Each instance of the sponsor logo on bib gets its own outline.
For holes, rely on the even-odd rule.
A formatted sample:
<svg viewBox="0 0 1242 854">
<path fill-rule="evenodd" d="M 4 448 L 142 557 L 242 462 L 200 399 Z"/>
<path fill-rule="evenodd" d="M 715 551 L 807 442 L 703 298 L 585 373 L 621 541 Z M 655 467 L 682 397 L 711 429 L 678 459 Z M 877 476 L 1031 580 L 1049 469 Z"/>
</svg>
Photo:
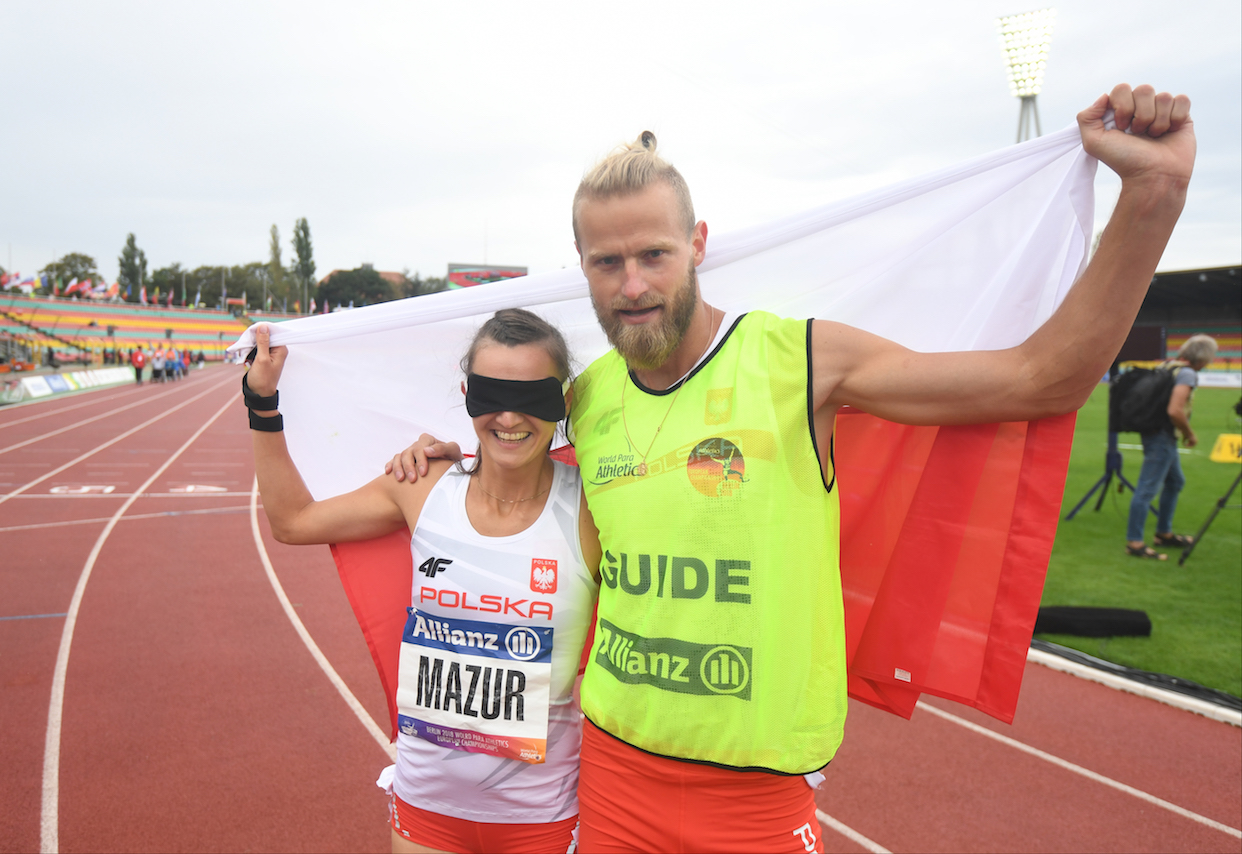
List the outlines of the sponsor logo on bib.
<svg viewBox="0 0 1242 854">
<path fill-rule="evenodd" d="M 752 651 L 750 647 L 722 644 L 700 644 L 672 638 L 648 638 L 622 630 L 607 620 L 600 617 L 592 656 L 595 662 L 620 681 L 630 684 L 644 684 L 672 692 L 705 696 L 729 696 L 748 701 L 751 697 L 752 675 Z"/>
<path fill-rule="evenodd" d="M 430 616 L 410 608 L 400 653 L 397 696 L 398 724 L 402 732 L 451 749 L 481 753 L 533 763 L 545 761 L 554 629 Z"/>
</svg>

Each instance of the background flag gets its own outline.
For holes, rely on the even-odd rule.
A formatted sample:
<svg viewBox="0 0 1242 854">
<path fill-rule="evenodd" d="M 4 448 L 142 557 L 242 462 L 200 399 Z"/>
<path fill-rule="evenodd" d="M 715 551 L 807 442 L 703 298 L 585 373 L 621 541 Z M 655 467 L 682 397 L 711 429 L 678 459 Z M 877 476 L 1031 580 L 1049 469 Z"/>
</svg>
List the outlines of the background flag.
<svg viewBox="0 0 1242 854">
<path fill-rule="evenodd" d="M 1073 415 L 1033 423 L 911 428 L 847 410 L 837 420 L 836 458 L 842 515 L 842 563 L 850 695 L 907 717 L 922 692 L 972 705 L 1003 720 L 1012 720 L 1055 529 L 1072 435 Z M 1016 346 L 1047 320 L 1084 267 L 1092 232 L 1095 161 L 1082 150 L 1078 129 L 1073 127 L 935 173 L 737 233 L 712 238 L 698 276 L 706 301 L 730 311 L 765 309 L 784 316 L 829 318 L 852 324 L 920 351 L 984 350 Z M 573 268 L 274 325 L 272 342 L 291 347 L 281 384 L 288 446 L 315 498 L 340 494 L 373 479 L 390 457 L 424 431 L 473 447 L 474 436 L 460 396 L 458 360 L 478 326 L 500 307 L 531 307 L 561 328 L 583 366 L 607 350 L 580 271 Z M 397 652 L 412 580 L 407 534 L 333 547 L 341 576 L 393 704 Z M 393 364 L 405 366 L 401 372 L 358 372 L 358 364 Z M 248 329 L 230 351 L 248 353 L 254 336 Z"/>
</svg>

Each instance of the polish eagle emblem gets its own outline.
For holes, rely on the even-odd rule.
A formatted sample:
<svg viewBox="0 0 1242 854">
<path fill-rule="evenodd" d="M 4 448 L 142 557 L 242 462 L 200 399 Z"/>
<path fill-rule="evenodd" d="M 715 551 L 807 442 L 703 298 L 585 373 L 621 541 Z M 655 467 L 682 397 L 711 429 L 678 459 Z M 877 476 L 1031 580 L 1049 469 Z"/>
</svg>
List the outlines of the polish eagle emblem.
<svg viewBox="0 0 1242 854">
<path fill-rule="evenodd" d="M 532 560 L 530 587 L 532 591 L 542 593 L 555 593 L 557 588 L 557 561 L 537 558 Z"/>
</svg>

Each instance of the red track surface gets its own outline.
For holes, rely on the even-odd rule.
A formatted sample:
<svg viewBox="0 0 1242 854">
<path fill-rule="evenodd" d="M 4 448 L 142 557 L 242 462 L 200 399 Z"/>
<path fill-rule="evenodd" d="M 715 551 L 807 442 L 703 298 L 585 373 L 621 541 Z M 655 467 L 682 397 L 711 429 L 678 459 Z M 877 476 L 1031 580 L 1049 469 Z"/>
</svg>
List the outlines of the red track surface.
<svg viewBox="0 0 1242 854">
<path fill-rule="evenodd" d="M 252 535 L 249 504 L 254 471 L 235 367 L 196 371 L 179 384 L 113 389 L 0 411 L 0 820 L 0 851 L 37 851 L 51 840 L 63 851 L 258 851 L 389 850 L 385 798 L 371 783 L 390 760 L 307 650 L 277 600 Z M 878 846 L 897 851 L 1242 851 L 1239 837 L 998 742 L 924 709 L 909 722 L 854 704 L 842 747 L 817 798 L 822 811 Z M 930 705 L 1233 829 L 1242 828 L 1242 729 L 1031 665 L 1014 727 L 935 699 Z M 260 510 L 258 523 L 277 576 L 309 634 L 368 714 L 387 730 L 385 699 L 326 548 L 291 548 L 274 543 Z M 74 594 L 97 544 L 99 551 L 82 594 L 64 675 L 58 773 L 48 776 L 50 800 L 45 795 L 45 755 L 56 664 Z M 822 828 L 827 851 L 867 850 L 832 827 Z M 113 485 L 112 494 L 56 494 L 52 488 Z M 133 433 L 26 488 L 22 488 L 132 429 Z M 162 471 L 108 530 L 109 521 L 165 463 Z M 225 489 L 224 493 L 178 492 L 191 484 Z"/>
</svg>

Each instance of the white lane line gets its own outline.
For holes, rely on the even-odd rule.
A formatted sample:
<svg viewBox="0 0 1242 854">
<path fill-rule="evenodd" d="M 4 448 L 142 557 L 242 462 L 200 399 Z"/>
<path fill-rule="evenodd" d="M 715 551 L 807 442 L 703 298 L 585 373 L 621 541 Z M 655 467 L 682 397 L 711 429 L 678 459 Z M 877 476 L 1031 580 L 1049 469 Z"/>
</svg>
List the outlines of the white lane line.
<svg viewBox="0 0 1242 854">
<path fill-rule="evenodd" d="M 162 398 L 175 393 L 176 389 L 171 390 L 149 397 L 144 398 L 133 403 L 115 408 L 103 413 L 42 434 L 0 449 L 0 455 L 10 452 L 92 423 L 111 416 Z"/>
<path fill-rule="evenodd" d="M 78 409 L 87 406 L 102 403 L 122 397 L 135 395 L 133 390 L 126 391 L 103 398 L 91 398 L 71 406 L 7 422 L 0 424 L 0 429 L 2 429 Z"/>
<path fill-rule="evenodd" d="M 816 815 L 820 822 L 836 831 L 873 854 L 892 854 L 889 850 L 825 813 L 817 808 Z"/>
<path fill-rule="evenodd" d="M 75 626 L 86 586 L 103 546 L 122 515 L 152 483 L 236 401 L 240 394 L 235 394 L 144 482 L 137 492 L 122 504 L 113 515 L 97 539 L 87 559 L 74 591 L 63 629 L 54 671 L 46 735 L 42 782 L 41 833 L 41 854 L 56 854 L 59 846 L 59 778 L 61 735 L 66 674 Z"/>
<path fill-rule="evenodd" d="M 146 427 L 160 420 L 231 382 L 235 379 L 231 378 L 209 388 L 202 392 L 166 410 L 160 414 L 120 434 L 108 441 L 14 490 L 0 497 L 0 504 L 4 503 L 27 490 L 103 450 Z M 138 492 L 143 492 L 141 487 Z M 55 496 L 61 498 L 66 496 Z"/>
<path fill-rule="evenodd" d="M 119 521 L 130 521 L 164 517 L 170 517 L 194 515 L 234 513 L 248 511 L 248 505 L 181 511 L 168 511 L 156 513 L 136 514 L 124 517 Z M 63 527 L 107 522 L 110 517 L 93 518 L 3 527 L 0 527 L 0 533 L 38 529 Z M 135 497 L 160 497 L 159 493 L 144 493 Z"/>
<path fill-rule="evenodd" d="M 967 729 L 1099 783 L 1125 793 L 1206 826 L 1242 840 L 1242 831 L 1189 810 L 1145 792 L 998 733 L 935 707 L 923 701 L 919 701 L 917 707 Z"/>
<path fill-rule="evenodd" d="M 256 477 L 251 494 L 250 514 L 252 531 L 257 550 L 269 581 L 289 621 L 314 659 L 347 705 L 371 736 L 385 752 L 391 761 L 396 762 L 396 748 L 355 696 L 332 666 L 315 642 L 292 606 L 275 572 L 263 540 L 257 517 L 258 485 Z"/>
<path fill-rule="evenodd" d="M 151 497 L 189 499 L 207 499 L 225 497 L 238 497 L 249 498 L 250 494 L 247 490 L 243 492 L 199 493 L 167 492 L 161 493 L 124 493 L 116 492 L 108 494 L 96 493 L 70 494 L 20 494 L 12 496 L 14 500 L 63 500 L 100 499 L 111 499 L 128 498 L 135 494 L 139 497 Z"/>
<path fill-rule="evenodd" d="M 1242 712 L 1169 690 L 1078 663 L 1054 654 L 1031 648 L 1028 652 L 1028 661 L 1121 691 L 1143 697 L 1237 727 L 1242 727 Z"/>
</svg>

